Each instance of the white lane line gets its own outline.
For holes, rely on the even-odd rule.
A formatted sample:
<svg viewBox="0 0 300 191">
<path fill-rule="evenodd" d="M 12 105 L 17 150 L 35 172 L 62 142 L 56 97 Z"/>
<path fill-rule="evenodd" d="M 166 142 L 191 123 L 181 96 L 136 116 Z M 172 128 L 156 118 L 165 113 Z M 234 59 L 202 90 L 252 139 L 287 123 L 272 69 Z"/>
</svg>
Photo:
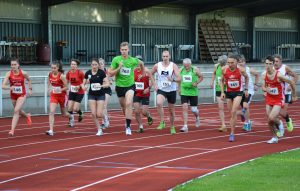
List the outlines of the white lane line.
<svg viewBox="0 0 300 191">
<path fill-rule="evenodd" d="M 92 168 L 98 168 L 113 169 L 136 169 L 139 167 L 128 167 L 112 166 L 106 166 L 90 165 L 70 165 L 73 167 L 77 167 Z"/>
<path fill-rule="evenodd" d="M 163 161 L 149 165 L 133 170 L 123 173 L 113 176 L 97 181 L 93 183 L 82 186 L 71 190 L 72 191 L 76 191 L 80 190 L 96 185 L 113 179 L 130 174 L 152 167 L 171 162 L 180 160 L 197 156 L 215 152 L 220 151 L 222 151 L 230 149 L 242 147 L 252 145 L 263 143 L 266 144 L 266 141 L 256 141 L 258 142 L 249 143 L 233 146 L 226 147 L 222 148 L 212 151 L 201 152 L 199 153 L 188 155 Z M 300 136 L 295 136 L 297 137 L 287 137 L 283 139 L 291 139 L 300 137 Z"/>
<path fill-rule="evenodd" d="M 194 168 L 190 167 L 180 166 L 176 167 L 178 166 L 172 166 L 174 167 L 170 166 L 156 166 L 153 168 L 166 169 L 170 169 L 185 170 L 201 170 L 199 171 L 207 170 L 211 170 L 209 171 L 213 170 L 217 170 L 216 169 L 204 168 Z"/>
<path fill-rule="evenodd" d="M 71 159 L 57 158 L 39 158 L 42 160 L 47 160 L 60 161 L 66 161 Z"/>
<path fill-rule="evenodd" d="M 227 135 L 221 135 L 223 136 L 210 137 L 199 139 L 186 141 L 173 143 L 161 145 L 146 148 L 134 149 L 136 150 L 122 152 L 108 155 L 100 157 L 89 159 L 73 163 L 60 166 L 48 169 L 35 172 L 13 178 L 6 180 L 0 182 L 0 184 L 1 184 L 24 178 L 27 177 L 35 175 L 40 174 L 51 171 L 63 168 L 68 167 L 72 165 L 75 165 L 83 163 L 101 159 L 106 158 L 117 156 L 118 156 L 135 152 L 147 150 L 172 145 L 180 144 L 189 142 L 206 140 L 210 139 L 227 137 Z M 157 135 L 155 136 L 151 136 L 153 137 L 157 137 Z M 208 151 L 206 152 L 210 152 L 212 151 Z M 122 140 L 125 141 L 127 140 Z M 212 150 L 215 151 L 217 150 Z M 165 136 L 167 136 L 166 134 Z M 172 136 L 171 134 L 170 136 Z M 105 143 L 104 144 L 105 146 Z"/>
</svg>

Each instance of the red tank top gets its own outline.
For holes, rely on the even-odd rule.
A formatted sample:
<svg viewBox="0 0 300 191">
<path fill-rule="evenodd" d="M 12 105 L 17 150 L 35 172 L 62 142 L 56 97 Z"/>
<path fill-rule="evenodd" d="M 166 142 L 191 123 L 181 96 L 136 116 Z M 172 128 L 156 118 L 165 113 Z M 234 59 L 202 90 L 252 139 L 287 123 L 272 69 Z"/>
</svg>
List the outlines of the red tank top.
<svg viewBox="0 0 300 191">
<path fill-rule="evenodd" d="M 51 94 L 49 95 L 54 96 L 58 96 L 65 95 L 66 93 L 65 91 L 61 91 L 61 90 L 64 86 L 63 81 L 59 78 L 61 77 L 61 73 L 59 71 L 57 75 L 58 76 L 54 76 L 51 71 L 49 74 L 49 81 L 52 87 Z"/>
<path fill-rule="evenodd" d="M 142 72 L 137 70 L 136 68 L 134 71 L 134 77 L 136 89 L 135 91 L 135 95 L 139 97 L 148 97 L 150 96 L 150 92 L 146 93 L 148 94 L 143 94 L 144 89 L 148 88 L 149 86 L 149 76 L 147 74 L 143 76 L 140 78 L 138 77 L 142 75 Z"/>
<path fill-rule="evenodd" d="M 238 92 L 242 91 L 241 78 L 241 74 L 239 68 L 234 69 L 236 70 L 231 71 L 230 68 L 226 68 L 224 76 L 227 89 L 225 90 L 228 92 Z"/>
<path fill-rule="evenodd" d="M 84 94 L 84 91 L 81 87 L 78 91 L 74 86 L 78 86 L 82 84 L 83 82 L 84 77 L 84 73 L 80 70 L 75 70 L 77 71 L 73 72 L 71 70 L 67 72 L 66 78 L 69 82 L 70 80 L 70 92 L 81 94 Z"/>
<path fill-rule="evenodd" d="M 25 79 L 21 69 L 19 69 L 19 74 L 17 74 L 17 75 L 12 72 L 14 71 L 10 71 L 9 82 L 10 82 L 10 86 L 14 88 L 10 91 L 11 95 L 26 95 L 25 83 Z"/>
<path fill-rule="evenodd" d="M 280 102 L 282 101 L 284 97 L 283 94 L 283 90 L 282 83 L 278 81 L 277 77 L 279 72 L 277 71 L 276 70 L 275 76 L 273 80 L 269 79 L 267 74 L 266 72 L 265 79 L 264 78 L 267 89 L 266 101 L 273 101 Z"/>
</svg>

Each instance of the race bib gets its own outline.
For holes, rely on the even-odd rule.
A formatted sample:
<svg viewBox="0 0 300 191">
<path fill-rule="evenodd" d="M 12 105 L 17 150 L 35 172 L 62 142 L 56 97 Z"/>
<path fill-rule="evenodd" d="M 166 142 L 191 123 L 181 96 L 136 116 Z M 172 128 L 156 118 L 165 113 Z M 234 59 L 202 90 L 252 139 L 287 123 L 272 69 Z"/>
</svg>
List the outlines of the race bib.
<svg viewBox="0 0 300 191">
<path fill-rule="evenodd" d="M 59 94 L 63 91 L 61 91 L 61 87 L 59 86 L 53 86 L 52 88 L 52 92 L 55 94 Z"/>
<path fill-rule="evenodd" d="M 136 90 L 144 90 L 144 83 L 142 82 L 135 82 Z"/>
<path fill-rule="evenodd" d="M 77 87 L 79 86 L 74 86 L 72 84 L 70 88 L 71 92 L 76 93 L 77 93 L 79 89 Z"/>
<path fill-rule="evenodd" d="M 91 90 L 94 91 L 99 91 L 101 88 L 101 84 L 99 83 L 92 83 L 91 86 Z"/>
<path fill-rule="evenodd" d="M 221 79 L 223 78 L 219 77 L 217 79 L 218 86 L 219 85 L 221 84 Z"/>
<path fill-rule="evenodd" d="M 268 93 L 272 95 L 279 95 L 279 92 L 277 87 L 273 87 L 275 88 L 268 88 Z"/>
<path fill-rule="evenodd" d="M 239 81 L 229 81 L 228 83 L 228 87 L 231 88 L 237 88 L 241 85 L 239 85 Z"/>
<path fill-rule="evenodd" d="M 123 75 L 127 76 L 130 75 L 131 69 L 132 68 L 128 68 L 122 67 L 120 70 L 120 74 Z"/>
<path fill-rule="evenodd" d="M 23 93 L 22 88 L 22 86 L 13 86 L 12 93 L 17 94 L 22 94 Z"/>
<path fill-rule="evenodd" d="M 183 75 L 183 82 L 192 82 L 192 76 L 190 75 Z"/>
<path fill-rule="evenodd" d="M 171 86 L 171 82 L 169 81 L 162 81 L 161 84 L 162 88 L 165 88 Z"/>
</svg>

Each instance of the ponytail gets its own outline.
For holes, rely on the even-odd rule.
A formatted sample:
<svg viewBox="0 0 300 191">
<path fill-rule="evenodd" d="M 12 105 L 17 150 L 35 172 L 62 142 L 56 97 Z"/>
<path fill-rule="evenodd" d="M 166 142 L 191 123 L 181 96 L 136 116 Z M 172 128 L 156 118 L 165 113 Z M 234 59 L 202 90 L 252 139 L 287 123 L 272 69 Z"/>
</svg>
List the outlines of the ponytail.
<svg viewBox="0 0 300 191">
<path fill-rule="evenodd" d="M 57 66 L 58 67 L 58 71 L 63 74 L 64 74 L 63 66 L 61 61 L 54 61 L 52 64 Z"/>
</svg>

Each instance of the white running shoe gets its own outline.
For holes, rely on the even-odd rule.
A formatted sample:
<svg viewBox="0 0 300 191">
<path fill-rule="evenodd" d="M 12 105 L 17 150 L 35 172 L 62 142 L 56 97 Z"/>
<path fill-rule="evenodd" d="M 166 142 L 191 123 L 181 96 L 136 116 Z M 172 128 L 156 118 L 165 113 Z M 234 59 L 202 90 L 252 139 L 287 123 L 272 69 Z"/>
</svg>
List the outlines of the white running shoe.
<svg viewBox="0 0 300 191">
<path fill-rule="evenodd" d="M 188 132 L 188 127 L 184 125 L 180 130 L 180 132 Z"/>
<path fill-rule="evenodd" d="M 51 130 L 47 131 L 46 130 L 46 134 L 50 136 L 54 136 L 54 132 Z"/>
<path fill-rule="evenodd" d="M 69 127 L 74 127 L 74 122 L 75 124 L 74 119 L 74 115 L 70 115 L 69 122 Z"/>
<path fill-rule="evenodd" d="M 200 126 L 200 119 L 199 115 L 196 119 L 195 125 L 198 129 Z"/>
<path fill-rule="evenodd" d="M 284 135 L 284 128 L 283 123 L 280 119 L 280 123 L 278 127 L 279 129 L 277 132 L 277 137 L 283 137 Z"/>
<path fill-rule="evenodd" d="M 268 141 L 266 142 L 269 144 L 273 144 L 278 143 L 278 138 L 277 137 L 273 137 Z"/>
<path fill-rule="evenodd" d="M 100 136 L 104 134 L 103 133 L 101 126 L 100 128 L 99 126 L 98 131 L 96 134 L 96 136 Z"/>
<path fill-rule="evenodd" d="M 108 128 L 110 124 L 109 119 L 110 118 L 106 117 L 104 119 L 104 124 L 105 128 Z"/>
<path fill-rule="evenodd" d="M 127 127 L 126 130 L 126 135 L 132 135 L 130 127 Z"/>
</svg>

